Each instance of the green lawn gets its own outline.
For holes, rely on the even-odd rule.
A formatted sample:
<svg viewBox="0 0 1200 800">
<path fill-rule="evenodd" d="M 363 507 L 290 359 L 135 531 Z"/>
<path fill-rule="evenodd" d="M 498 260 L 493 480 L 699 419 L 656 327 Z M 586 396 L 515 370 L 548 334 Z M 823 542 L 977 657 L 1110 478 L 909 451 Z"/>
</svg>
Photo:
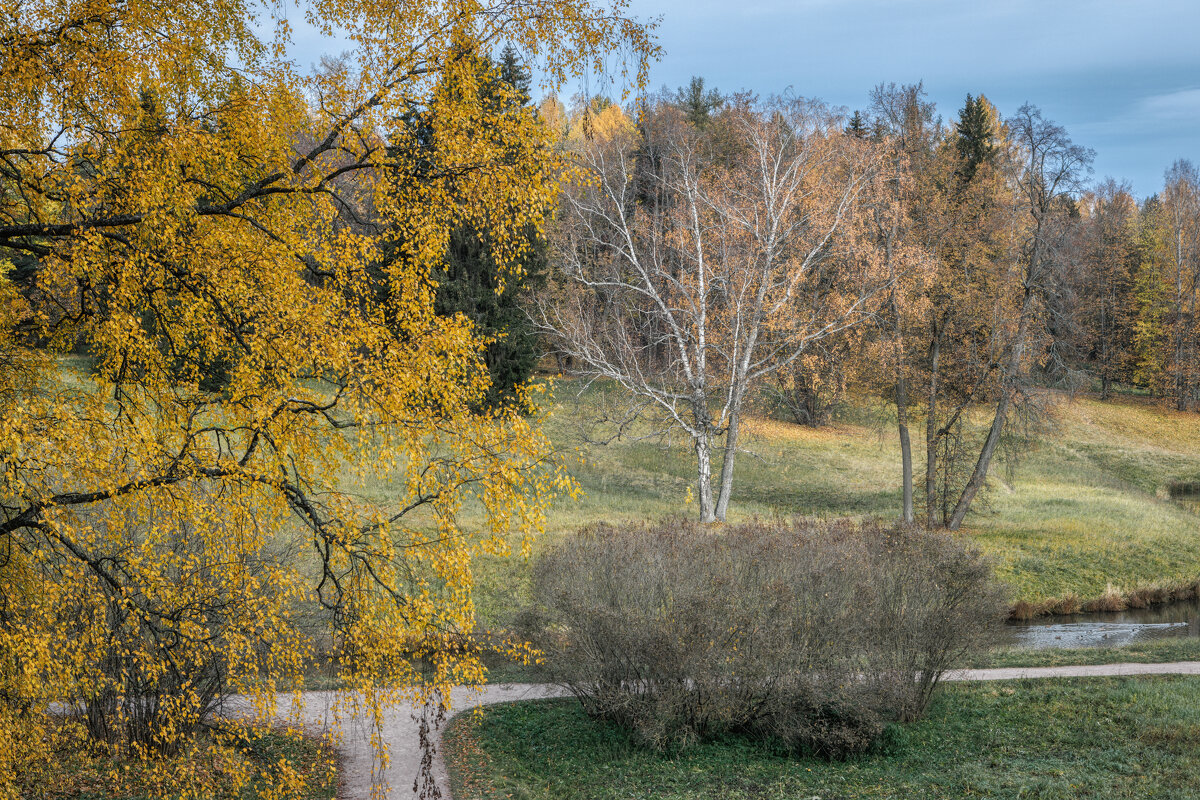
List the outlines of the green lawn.
<svg viewBox="0 0 1200 800">
<path fill-rule="evenodd" d="M 1082 398 L 1059 403 L 1052 423 L 1037 446 L 1023 454 L 1011 478 L 998 457 L 991 484 L 963 530 L 996 559 L 999 576 L 1012 587 L 1012 598 L 1040 611 L 1151 587 L 1171 588 L 1193 584 L 1200 576 L 1200 517 L 1165 496 L 1171 482 L 1200 479 L 1200 415 L 1170 411 L 1140 399 L 1122 398 L 1106 402 Z M 815 430 L 776 421 L 750 420 L 737 469 L 731 519 L 780 513 L 822 516 L 871 515 L 890 520 L 899 514 L 899 450 L 884 411 L 862 406 L 853 408 L 831 427 Z M 570 457 L 569 466 L 584 492 L 578 501 L 561 500 L 552 508 L 547 535 L 534 548 L 548 546 L 558 534 L 598 521 L 640 520 L 696 512 L 688 497 L 694 470 L 692 451 L 679 440 L 670 449 L 654 441 L 621 441 L 605 446 L 579 447 L 576 407 L 564 403 L 552 418 L 548 432 Z M 480 563 L 480 613 L 486 624 L 502 623 L 509 610 L 522 604 L 530 566 L 515 560 Z M 916 462 L 924 463 L 918 446 Z"/>
<path fill-rule="evenodd" d="M 967 666 L 981 668 L 1089 665 L 1117 663 L 1162 663 L 1182 661 L 1200 661 L 1200 637 L 1178 637 L 1131 644 L 1118 647 L 1049 648 L 1033 650 L 1029 649 L 999 649 L 973 657 Z"/>
<path fill-rule="evenodd" d="M 483 798 L 605 800 L 698 800 L 702 798 L 738 800 L 851 800 L 859 798 L 1031 798 L 1073 800 L 1077 798 L 1199 798 L 1200 789 L 1200 678 L 1110 678 L 953 685 L 939 693 L 926 720 L 906 726 L 893 726 L 876 752 L 842 763 L 787 757 L 752 741 L 734 740 L 697 746 L 671 758 L 640 749 L 615 727 L 587 719 L 573 700 L 529 702 L 489 707 L 479 715 L 464 714 L 452 721 L 445 737 L 445 752 L 456 800 Z"/>
</svg>

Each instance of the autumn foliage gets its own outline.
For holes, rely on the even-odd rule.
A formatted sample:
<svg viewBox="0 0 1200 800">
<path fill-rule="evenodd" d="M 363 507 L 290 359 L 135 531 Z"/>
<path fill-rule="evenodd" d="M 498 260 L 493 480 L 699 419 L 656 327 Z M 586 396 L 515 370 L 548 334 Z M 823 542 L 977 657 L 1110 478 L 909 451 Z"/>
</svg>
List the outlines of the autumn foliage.
<svg viewBox="0 0 1200 800">
<path fill-rule="evenodd" d="M 273 714 L 275 691 L 298 687 L 307 662 L 328 656 L 348 688 L 387 687 L 369 700 L 428 699 L 449 683 L 481 681 L 483 668 L 464 641 L 473 624 L 471 558 L 507 548 L 507 534 L 537 531 L 547 499 L 570 489 L 537 425 L 536 398 L 524 390 L 511 408 L 479 412 L 488 384 L 480 337 L 466 318 L 434 313 L 435 275 L 455 227 L 486 221 L 492 257 L 501 270 L 519 271 L 530 228 L 540 228 L 556 195 L 554 159 L 532 110 L 482 103 L 475 53 L 509 41 L 558 77 L 610 63 L 614 48 L 626 53 L 636 81 L 656 49 L 646 29 L 615 8 L 576 2 L 545 2 L 532 11 L 509 3 L 313 3 L 304 12 L 317 29 L 339 28 L 357 47 L 351 55 L 306 77 L 285 59 L 289 22 L 275 6 L 220 0 L 192 5 L 100 2 L 6 4 L 0 29 L 0 653 L 0 788 L 34 768 L 51 703 L 73 704 L 93 741 L 136 755 L 177 752 L 230 691 L 252 696 L 262 721 Z M 424 112 L 435 147 L 404 147 L 413 110 Z M 87 353 L 88 369 L 67 369 L 57 355 Z M 475 522 L 458 523 L 468 504 Z"/>
</svg>

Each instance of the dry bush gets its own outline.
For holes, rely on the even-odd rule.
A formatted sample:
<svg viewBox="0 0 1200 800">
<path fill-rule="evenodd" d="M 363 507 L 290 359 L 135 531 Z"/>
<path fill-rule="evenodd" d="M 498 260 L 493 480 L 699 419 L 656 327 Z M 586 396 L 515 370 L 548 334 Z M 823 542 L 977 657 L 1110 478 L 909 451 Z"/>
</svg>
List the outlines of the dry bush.
<svg viewBox="0 0 1200 800">
<path fill-rule="evenodd" d="M 540 560 L 535 571 L 533 604 L 523 617 L 524 633 L 546 653 L 548 671 L 580 699 L 588 713 L 626 725 L 654 748 L 669 749 L 731 731 L 759 735 L 795 750 L 837 759 L 868 748 L 888 721 L 914 719 L 923 712 L 940 677 L 959 657 L 984 644 L 1005 610 L 987 562 L 948 535 L 842 522 L 776 521 L 712 528 L 679 519 L 644 527 L 600 527 L 579 532 Z"/>
</svg>

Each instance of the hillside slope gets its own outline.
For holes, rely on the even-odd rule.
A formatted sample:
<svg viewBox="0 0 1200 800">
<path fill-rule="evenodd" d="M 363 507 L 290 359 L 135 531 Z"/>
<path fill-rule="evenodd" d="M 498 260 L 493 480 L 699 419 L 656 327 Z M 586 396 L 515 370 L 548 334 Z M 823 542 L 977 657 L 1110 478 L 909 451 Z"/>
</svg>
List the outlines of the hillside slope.
<svg viewBox="0 0 1200 800">
<path fill-rule="evenodd" d="M 1173 482 L 1200 480 L 1200 415 L 1174 412 L 1141 400 L 1062 399 L 1037 444 L 1024 452 L 1012 471 L 997 457 L 989 487 L 963 530 L 996 558 L 1000 576 L 1013 587 L 1013 599 L 1046 609 L 1063 599 L 1066 605 L 1149 587 L 1181 587 L 1200 578 L 1200 516 L 1168 498 L 1166 487 Z M 770 514 L 898 516 L 900 502 L 898 449 L 893 427 L 857 406 L 833 426 L 817 430 L 758 418 L 746 425 L 745 452 L 738 460 L 731 519 Z M 551 534 L 589 523 L 696 513 L 689 498 L 694 466 L 690 449 L 682 441 L 668 448 L 653 440 L 624 440 L 601 446 L 578 447 L 572 407 L 562 407 L 552 419 L 551 432 L 564 448 L 580 454 L 569 466 L 584 490 L 580 500 L 560 502 L 551 517 Z M 920 471 L 923 452 L 913 454 Z"/>
</svg>

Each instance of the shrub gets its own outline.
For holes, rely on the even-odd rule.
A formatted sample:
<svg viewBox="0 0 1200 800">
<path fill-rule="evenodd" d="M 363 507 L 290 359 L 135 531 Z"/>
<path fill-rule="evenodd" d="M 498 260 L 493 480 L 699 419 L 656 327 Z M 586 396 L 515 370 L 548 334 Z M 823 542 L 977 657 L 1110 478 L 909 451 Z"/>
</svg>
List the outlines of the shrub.
<svg viewBox="0 0 1200 800">
<path fill-rule="evenodd" d="M 1003 615 L 1003 601 L 981 556 L 948 535 L 841 522 L 777 521 L 711 528 L 677 519 L 651 526 L 599 527 L 575 534 L 537 563 L 534 579 L 534 603 L 523 616 L 523 631 L 546 655 L 548 672 L 577 696 L 589 714 L 618 722 L 659 750 L 731 732 L 763 736 L 797 751 L 837 758 L 867 749 L 890 720 L 913 720 L 924 711 L 940 678 L 955 661 L 983 644 Z"/>
</svg>

